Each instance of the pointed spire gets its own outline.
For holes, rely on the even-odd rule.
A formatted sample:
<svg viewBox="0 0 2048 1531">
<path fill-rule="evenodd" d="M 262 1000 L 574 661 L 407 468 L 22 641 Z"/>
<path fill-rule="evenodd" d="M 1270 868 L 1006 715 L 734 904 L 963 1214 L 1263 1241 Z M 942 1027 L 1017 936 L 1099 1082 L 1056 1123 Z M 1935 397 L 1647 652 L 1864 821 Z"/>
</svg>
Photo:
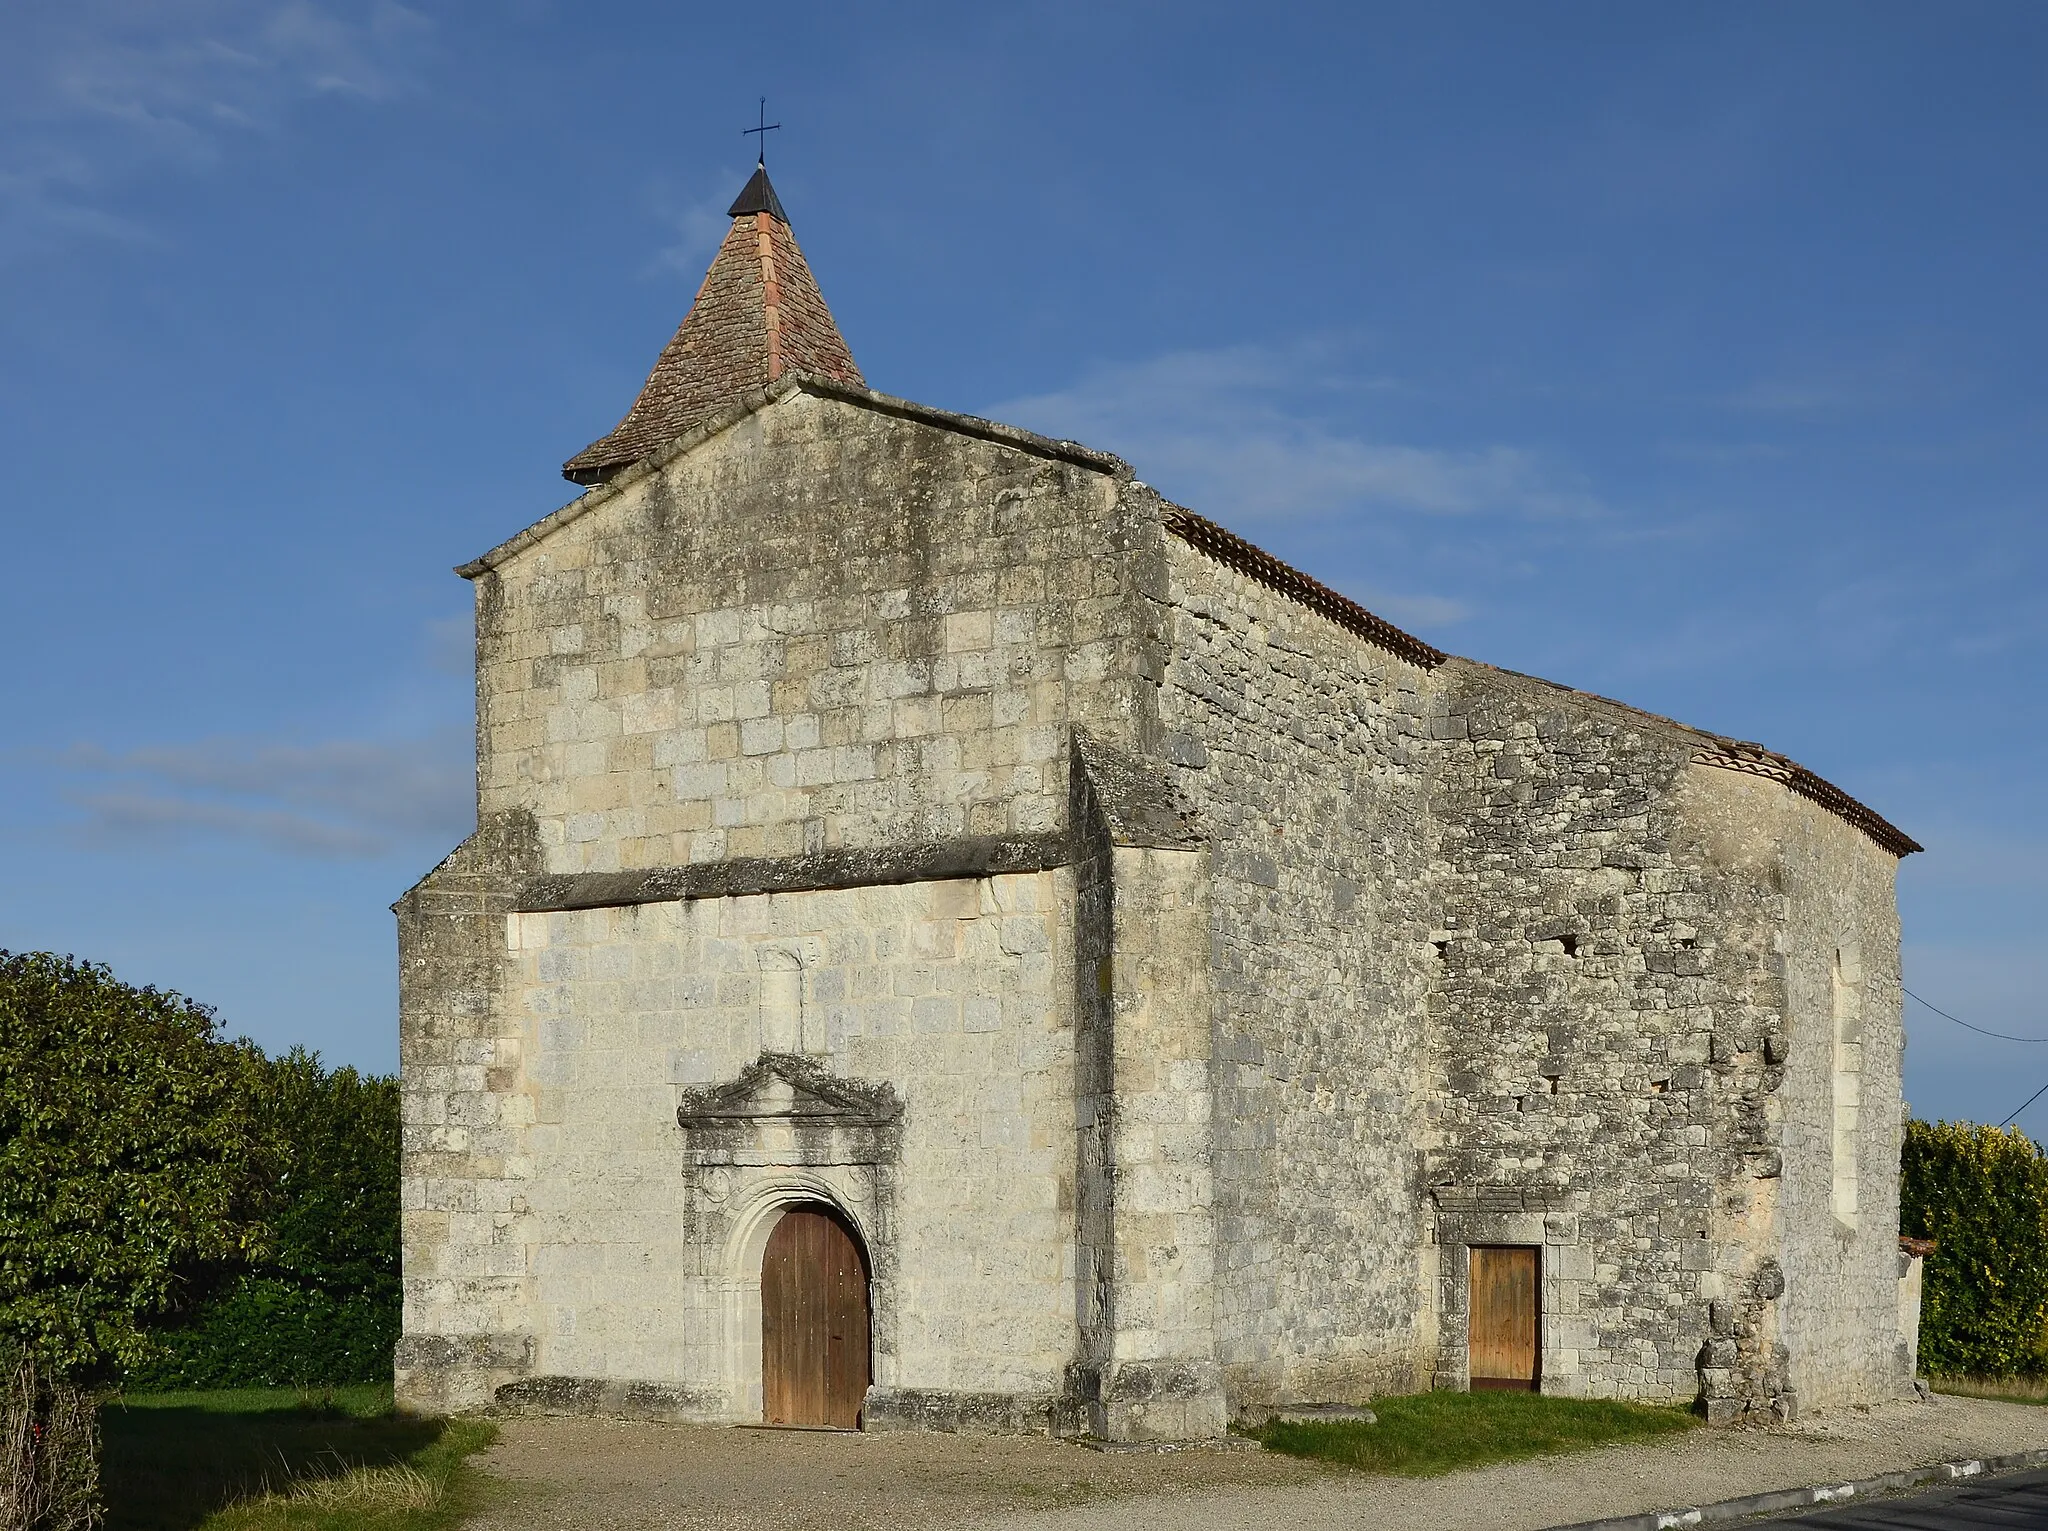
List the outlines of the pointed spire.
<svg viewBox="0 0 2048 1531">
<path fill-rule="evenodd" d="M 767 175 L 764 164 L 758 164 L 756 170 L 728 211 L 728 216 L 733 218 L 765 212 L 787 225 L 788 219 Z"/>
<path fill-rule="evenodd" d="M 728 213 L 734 220 L 689 312 L 658 359 L 637 400 L 617 427 L 566 462 L 563 477 L 580 484 L 602 483 L 627 466 L 681 436 L 732 401 L 791 372 L 813 374 L 856 387 L 866 386 L 791 232 L 786 215 L 763 166 L 759 165 Z"/>
</svg>

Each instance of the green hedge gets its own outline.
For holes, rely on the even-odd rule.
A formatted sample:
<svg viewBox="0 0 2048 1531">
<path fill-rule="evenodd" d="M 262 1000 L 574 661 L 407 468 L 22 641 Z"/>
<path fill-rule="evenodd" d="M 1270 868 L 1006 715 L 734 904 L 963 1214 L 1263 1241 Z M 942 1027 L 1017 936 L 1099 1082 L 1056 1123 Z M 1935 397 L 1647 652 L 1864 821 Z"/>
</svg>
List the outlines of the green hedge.
<svg viewBox="0 0 2048 1531">
<path fill-rule="evenodd" d="M 253 1045 L 222 1041 L 212 1012 L 177 994 L 125 984 L 102 965 L 46 953 L 0 953 L 0 1343 L 29 1351 L 41 1374 L 66 1383 L 91 1385 L 148 1356 L 148 1327 L 264 1254 L 270 1242 L 266 1211 L 286 1158 L 266 1115 L 271 1063 Z"/>
<path fill-rule="evenodd" d="M 157 1355 L 129 1368 L 125 1381 L 130 1390 L 338 1384 L 389 1380 L 400 1327 L 399 1226 L 399 1098 L 396 1080 L 345 1069 L 326 1070 L 312 1053 L 297 1049 L 282 1058 L 266 1060 L 262 1110 L 268 1127 L 285 1146 L 283 1168 L 268 1193 L 265 1212 L 271 1238 L 264 1253 L 219 1284 L 203 1289 L 183 1313 L 154 1329 Z"/>
<path fill-rule="evenodd" d="M 202 1306 L 189 1324 L 167 1333 L 165 1354 L 128 1372 L 125 1384 L 130 1391 L 265 1386 L 318 1386 L 390 1380 L 400 1322 L 399 1305 L 383 1295 L 331 1294 L 260 1276 L 245 1276 Z"/>
<path fill-rule="evenodd" d="M 2041 1374 L 2048 1369 L 2044 1330 L 2048 1328 L 2048 1156 L 2018 1129 L 2002 1130 L 1975 1124 L 1908 1121 L 1901 1161 L 1901 1233 L 1940 1242 L 1926 1266 L 1920 1338 L 1921 1369 L 1931 1374 L 2004 1376 Z"/>
</svg>

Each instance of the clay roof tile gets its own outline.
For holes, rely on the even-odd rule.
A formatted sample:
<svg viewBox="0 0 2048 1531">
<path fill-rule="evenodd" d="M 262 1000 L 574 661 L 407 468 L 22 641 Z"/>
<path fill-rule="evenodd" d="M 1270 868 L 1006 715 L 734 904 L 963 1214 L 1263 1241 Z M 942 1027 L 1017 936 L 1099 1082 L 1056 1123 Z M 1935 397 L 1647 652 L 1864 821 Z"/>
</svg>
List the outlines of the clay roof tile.
<svg viewBox="0 0 2048 1531">
<path fill-rule="evenodd" d="M 807 265 L 764 167 L 759 167 L 729 211 L 734 220 L 687 315 L 662 352 L 633 406 L 613 430 L 568 460 L 563 477 L 580 484 L 598 484 L 693 429 L 712 414 L 789 373 L 804 373 L 860 389 L 866 385 Z"/>
</svg>

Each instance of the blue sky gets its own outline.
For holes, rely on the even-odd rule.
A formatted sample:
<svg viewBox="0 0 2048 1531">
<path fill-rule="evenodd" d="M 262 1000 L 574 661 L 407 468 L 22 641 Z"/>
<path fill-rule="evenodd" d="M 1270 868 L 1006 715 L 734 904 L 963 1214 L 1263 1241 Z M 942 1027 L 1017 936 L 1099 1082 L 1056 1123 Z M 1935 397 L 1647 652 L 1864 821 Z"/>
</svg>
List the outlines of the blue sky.
<svg viewBox="0 0 2048 1531">
<path fill-rule="evenodd" d="M 19 0 L 0 12 L 0 449 L 8 457 L 0 718 L 0 947 L 70 949 L 216 1004 L 230 1029 L 380 1069 L 395 1063 L 392 900 L 468 829 L 468 587 L 448 571 L 566 500 L 559 461 L 615 422 L 692 296 L 751 158 L 739 131 L 769 95 L 772 169 L 811 262 L 870 383 L 889 392 L 1052 430 L 1125 453 L 1147 479 L 1446 647 L 1779 747 L 1879 808 L 1930 847 L 1901 873 L 1909 987 L 1977 1025 L 2048 1038 L 2048 810 L 2043 804 L 2048 346 L 2048 11 L 2035 4 L 1117 6 L 706 6 L 331 0 Z M 2001 1118 L 2048 1075 L 2048 1046 L 1983 1039 L 1913 1007 L 1908 1094 L 1920 1115 Z"/>
</svg>

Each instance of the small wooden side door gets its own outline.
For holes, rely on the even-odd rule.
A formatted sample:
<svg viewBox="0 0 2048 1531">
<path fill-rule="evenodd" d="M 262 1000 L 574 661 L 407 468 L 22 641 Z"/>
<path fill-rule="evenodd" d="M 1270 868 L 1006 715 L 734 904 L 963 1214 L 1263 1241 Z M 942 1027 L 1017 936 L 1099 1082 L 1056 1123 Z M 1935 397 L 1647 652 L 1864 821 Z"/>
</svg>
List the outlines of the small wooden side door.
<svg viewBox="0 0 2048 1531">
<path fill-rule="evenodd" d="M 763 1377 L 764 1420 L 767 1424 L 857 1430 L 869 1378 L 870 1324 L 866 1267 L 854 1237 L 838 1218 L 822 1210 L 799 1207 L 785 1212 L 770 1237 L 762 1265 Z"/>
<path fill-rule="evenodd" d="M 1469 1286 L 1469 1376 L 1472 1389 L 1490 1388 L 1536 1390 L 1539 1383 L 1539 1249 L 1519 1246 L 1475 1246 L 1470 1249 Z"/>
</svg>

